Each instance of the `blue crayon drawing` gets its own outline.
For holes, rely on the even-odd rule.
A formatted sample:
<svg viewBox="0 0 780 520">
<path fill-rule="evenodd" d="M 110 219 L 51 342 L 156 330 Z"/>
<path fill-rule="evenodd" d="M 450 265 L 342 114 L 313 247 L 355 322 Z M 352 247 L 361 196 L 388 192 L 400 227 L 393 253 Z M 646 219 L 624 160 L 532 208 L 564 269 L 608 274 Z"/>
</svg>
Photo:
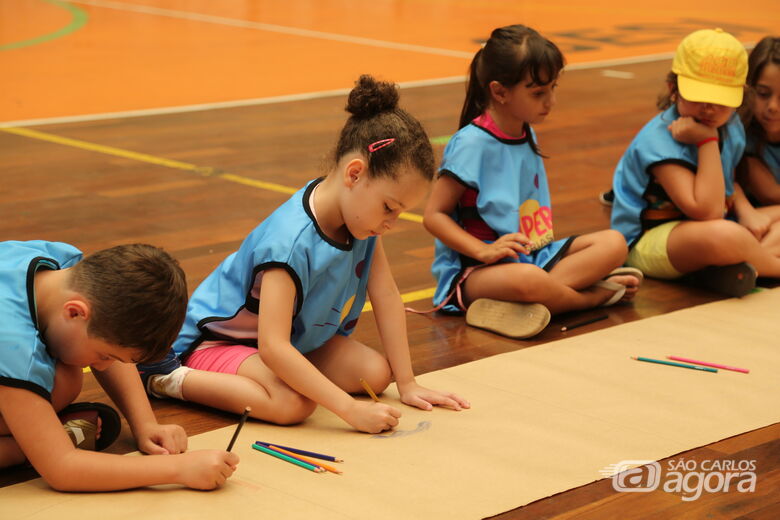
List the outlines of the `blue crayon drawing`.
<svg viewBox="0 0 780 520">
<path fill-rule="evenodd" d="M 403 437 L 411 435 L 425 431 L 431 428 L 431 421 L 422 421 L 418 423 L 416 428 L 412 430 L 396 430 L 389 432 L 385 434 L 380 434 L 372 435 L 371 438 L 384 439 L 399 437 Z"/>
</svg>

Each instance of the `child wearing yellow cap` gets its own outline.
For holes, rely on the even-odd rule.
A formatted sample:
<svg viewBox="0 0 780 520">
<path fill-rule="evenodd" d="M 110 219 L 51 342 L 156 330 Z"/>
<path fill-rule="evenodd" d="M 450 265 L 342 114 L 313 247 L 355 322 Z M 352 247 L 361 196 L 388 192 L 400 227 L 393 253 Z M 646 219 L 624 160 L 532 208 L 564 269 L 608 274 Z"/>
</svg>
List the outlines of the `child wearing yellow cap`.
<svg viewBox="0 0 780 520">
<path fill-rule="evenodd" d="M 627 265 L 641 269 L 648 276 L 663 279 L 678 279 L 691 272 L 698 283 L 728 295 L 741 296 L 753 290 L 757 274 L 780 279 L 780 259 L 761 243 L 747 227 L 757 215 L 734 178 L 735 169 L 745 149 L 745 131 L 735 109 L 742 103 L 748 65 L 747 54 L 742 44 L 731 35 L 719 29 L 692 32 L 678 45 L 667 81 L 667 88 L 657 104 L 662 112 L 649 121 L 634 139 L 616 167 L 613 183 L 614 201 L 612 212 L 612 227 L 623 233 L 630 248 Z"/>
</svg>

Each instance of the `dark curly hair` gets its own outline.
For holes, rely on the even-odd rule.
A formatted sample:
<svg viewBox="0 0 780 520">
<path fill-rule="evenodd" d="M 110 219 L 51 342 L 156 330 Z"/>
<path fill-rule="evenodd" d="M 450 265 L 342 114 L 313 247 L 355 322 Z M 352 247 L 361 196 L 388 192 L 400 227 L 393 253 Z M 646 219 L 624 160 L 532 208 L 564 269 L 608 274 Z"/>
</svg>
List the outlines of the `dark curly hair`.
<svg viewBox="0 0 780 520">
<path fill-rule="evenodd" d="M 361 75 L 349 95 L 345 110 L 351 114 L 340 134 L 332 159 L 336 164 L 345 155 L 352 152 L 360 152 L 367 157 L 368 173 L 371 178 L 384 177 L 396 179 L 399 166 L 411 166 L 429 181 L 433 179 L 435 167 L 433 151 L 427 135 L 421 123 L 407 112 L 398 107 L 399 95 L 397 86 L 391 83 L 378 81 L 369 75 Z M 369 150 L 370 145 L 386 139 L 395 139 L 392 143 L 373 151 Z"/>
</svg>

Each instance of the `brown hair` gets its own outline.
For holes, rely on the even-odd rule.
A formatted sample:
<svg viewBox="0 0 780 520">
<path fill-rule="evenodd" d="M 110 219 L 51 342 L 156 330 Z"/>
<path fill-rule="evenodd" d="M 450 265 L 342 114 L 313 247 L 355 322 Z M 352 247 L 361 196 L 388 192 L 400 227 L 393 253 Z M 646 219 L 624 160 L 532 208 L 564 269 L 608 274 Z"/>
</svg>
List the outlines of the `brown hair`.
<svg viewBox="0 0 780 520">
<path fill-rule="evenodd" d="M 555 81 L 564 65 L 564 56 L 556 45 L 533 29 L 519 24 L 494 29 L 486 44 L 475 55 L 470 65 L 466 96 L 459 121 L 459 128 L 463 128 L 487 109 L 491 98 L 489 85 L 492 81 L 496 81 L 506 88 L 511 88 L 529 76 L 532 85 L 543 86 Z M 531 140 L 532 149 L 539 154 L 536 144 Z M 525 128 L 526 134 L 530 136 L 529 128 Z"/>
<path fill-rule="evenodd" d="M 143 357 L 137 361 L 146 363 L 157 361 L 164 357 L 177 335 L 185 317 L 187 302 L 187 290 L 185 276 L 177 261 L 161 249 L 145 244 L 130 244 L 117 246 L 99 251 L 85 258 L 73 267 L 69 285 L 71 289 L 83 295 L 90 304 L 91 314 L 87 331 L 89 335 L 120 346 L 139 350 Z"/>
<path fill-rule="evenodd" d="M 421 123 L 407 112 L 398 107 L 399 94 L 395 84 L 377 81 L 371 75 L 361 75 L 349 95 L 345 110 L 351 114 L 340 134 L 332 159 L 336 164 L 345 155 L 352 152 L 360 152 L 367 157 L 368 173 L 371 178 L 386 177 L 396 180 L 400 166 L 412 166 L 427 180 L 433 180 L 435 168 L 433 151 L 427 135 Z M 371 144 L 390 139 L 394 141 L 384 146 L 369 151 Z"/>
<path fill-rule="evenodd" d="M 677 80 L 679 76 L 675 73 L 670 71 L 667 75 L 664 88 L 658 96 L 656 103 L 657 108 L 663 111 L 670 107 L 674 102 L 674 96 L 679 93 Z"/>
</svg>

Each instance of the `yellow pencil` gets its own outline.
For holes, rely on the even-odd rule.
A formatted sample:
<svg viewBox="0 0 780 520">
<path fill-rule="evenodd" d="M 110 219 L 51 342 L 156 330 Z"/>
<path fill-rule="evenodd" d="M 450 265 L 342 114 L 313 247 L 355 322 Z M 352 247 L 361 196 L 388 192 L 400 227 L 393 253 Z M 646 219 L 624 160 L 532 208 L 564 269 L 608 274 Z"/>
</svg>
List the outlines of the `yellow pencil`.
<svg viewBox="0 0 780 520">
<path fill-rule="evenodd" d="M 379 402 L 378 398 L 368 383 L 362 378 L 360 378 L 360 382 L 363 387 L 368 394 L 375 402 Z"/>
<path fill-rule="evenodd" d="M 319 462 L 309 458 L 278 447 L 274 445 L 269 444 L 269 448 L 312 465 L 322 468 L 326 470 L 337 474 L 341 474 L 342 472 L 328 465 Z"/>
</svg>

